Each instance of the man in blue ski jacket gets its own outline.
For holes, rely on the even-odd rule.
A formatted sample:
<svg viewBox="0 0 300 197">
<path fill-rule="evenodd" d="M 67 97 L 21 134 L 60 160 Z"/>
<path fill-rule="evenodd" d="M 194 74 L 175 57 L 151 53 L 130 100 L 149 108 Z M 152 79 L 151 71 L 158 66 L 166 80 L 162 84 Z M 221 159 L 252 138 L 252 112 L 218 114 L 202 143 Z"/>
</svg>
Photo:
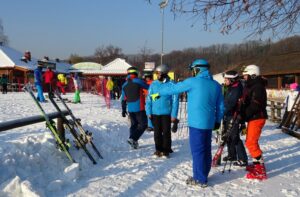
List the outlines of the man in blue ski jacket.
<svg viewBox="0 0 300 197">
<path fill-rule="evenodd" d="M 175 84 L 169 84 L 168 86 L 161 89 L 155 94 L 150 95 L 154 101 L 160 96 L 178 94 L 183 92 L 187 92 L 188 104 L 188 122 L 190 133 L 189 139 L 193 163 L 193 177 L 189 177 L 185 182 L 189 185 L 199 185 L 202 187 L 207 187 L 207 178 L 211 168 L 212 155 L 211 154 L 212 129 L 217 129 L 220 127 L 220 123 L 223 116 L 224 108 L 224 102 L 221 87 L 212 77 L 209 71 L 210 64 L 205 59 L 197 59 L 189 66 L 193 73 L 193 77 L 188 78 L 182 82 Z"/>
<path fill-rule="evenodd" d="M 129 139 L 127 141 L 134 149 L 138 149 L 138 141 L 141 136 L 144 132 L 147 127 L 147 118 L 145 110 L 145 98 L 143 93 L 143 89 L 148 89 L 149 86 L 142 80 L 138 78 L 138 72 L 135 67 L 131 67 L 127 69 L 128 76 L 126 81 L 122 87 L 121 101 L 122 107 L 122 116 L 126 118 L 127 112 L 126 108 L 128 108 L 129 116 L 131 122 Z"/>
<path fill-rule="evenodd" d="M 161 96 L 159 100 L 153 102 L 150 95 L 157 92 L 162 88 L 167 85 L 174 82 L 169 79 L 168 73 L 170 69 L 167 65 L 160 65 L 154 70 L 157 75 L 157 80 L 153 81 L 149 88 L 146 103 L 146 111 L 147 115 L 152 121 L 154 128 L 154 132 L 155 150 L 154 155 L 158 157 L 164 157 L 168 158 L 170 153 L 172 152 L 171 147 L 171 122 L 175 122 L 177 119 L 178 107 L 179 103 L 178 99 L 178 95 L 171 95 Z"/>
<path fill-rule="evenodd" d="M 37 100 L 40 102 L 46 102 L 46 101 L 43 94 L 43 90 L 42 83 L 43 79 L 42 70 L 42 66 L 40 62 L 37 67 L 34 71 L 34 80 L 35 86 L 37 90 L 38 94 L 37 95 Z"/>
</svg>

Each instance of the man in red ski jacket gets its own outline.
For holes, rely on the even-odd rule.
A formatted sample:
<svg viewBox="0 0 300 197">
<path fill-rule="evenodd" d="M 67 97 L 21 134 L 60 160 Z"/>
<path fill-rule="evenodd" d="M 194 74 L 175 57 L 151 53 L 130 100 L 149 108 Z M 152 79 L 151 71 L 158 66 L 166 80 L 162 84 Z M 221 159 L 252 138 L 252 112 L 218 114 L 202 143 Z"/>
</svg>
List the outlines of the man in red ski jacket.
<svg viewBox="0 0 300 197">
<path fill-rule="evenodd" d="M 51 68 L 47 68 L 46 72 L 43 74 L 44 80 L 45 78 L 44 82 L 45 82 L 49 97 L 52 96 L 53 96 L 53 88 L 52 86 L 54 77 L 54 73 Z"/>
</svg>

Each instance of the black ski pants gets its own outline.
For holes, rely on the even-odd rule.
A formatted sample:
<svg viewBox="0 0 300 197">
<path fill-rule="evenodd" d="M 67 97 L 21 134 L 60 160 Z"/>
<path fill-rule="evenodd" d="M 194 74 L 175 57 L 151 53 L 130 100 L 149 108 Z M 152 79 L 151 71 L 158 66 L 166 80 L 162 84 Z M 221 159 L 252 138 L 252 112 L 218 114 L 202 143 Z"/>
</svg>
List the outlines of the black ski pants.
<svg viewBox="0 0 300 197">
<path fill-rule="evenodd" d="M 248 159 L 244 145 L 241 139 L 240 138 L 240 133 L 239 124 L 233 124 L 230 127 L 230 120 L 233 118 L 232 117 L 226 118 L 224 122 L 224 126 L 225 132 L 230 132 L 226 134 L 228 135 L 227 141 L 228 155 L 233 160 L 241 160 L 247 162 L 248 162 Z"/>
<path fill-rule="evenodd" d="M 138 112 L 129 112 L 129 115 L 131 123 L 130 130 L 130 134 L 129 138 L 134 139 L 132 140 L 138 141 L 139 139 L 142 135 L 147 127 L 147 118 L 146 113 L 145 111 L 142 111 Z"/>
<path fill-rule="evenodd" d="M 152 121 L 154 128 L 154 135 L 155 147 L 156 151 L 164 152 L 165 153 L 169 153 L 171 149 L 171 116 L 169 115 L 152 115 Z"/>
</svg>

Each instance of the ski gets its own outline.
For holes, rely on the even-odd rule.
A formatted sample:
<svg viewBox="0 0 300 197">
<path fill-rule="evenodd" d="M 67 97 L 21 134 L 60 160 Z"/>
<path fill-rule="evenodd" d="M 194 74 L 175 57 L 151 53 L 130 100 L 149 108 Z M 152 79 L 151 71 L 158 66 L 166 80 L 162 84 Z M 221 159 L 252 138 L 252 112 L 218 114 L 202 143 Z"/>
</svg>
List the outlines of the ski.
<svg viewBox="0 0 300 197">
<path fill-rule="evenodd" d="M 92 140 L 92 133 L 85 131 L 81 124 L 80 120 L 75 117 L 71 110 L 63 100 L 63 98 L 55 91 L 54 93 L 57 97 L 62 103 L 66 109 L 69 113 L 75 126 L 79 129 L 80 132 L 82 137 L 89 143 L 90 143 L 93 149 L 99 157 L 99 158 L 103 159 L 102 155 L 100 153 L 95 145 Z"/>
<path fill-rule="evenodd" d="M 74 163 L 76 162 L 72 157 L 69 152 L 68 149 L 67 145 L 61 140 L 59 136 L 56 128 L 53 121 L 48 117 L 41 105 L 37 99 L 34 95 L 32 90 L 27 84 L 25 87 L 24 85 L 24 90 L 29 93 L 30 96 L 35 103 L 38 108 L 40 111 L 46 122 L 46 125 L 52 133 L 56 141 L 56 142 L 61 149 L 66 155 L 71 162 Z"/>
<path fill-rule="evenodd" d="M 82 148 L 89 158 L 93 163 L 94 164 L 96 164 L 96 162 L 92 155 L 91 154 L 86 147 L 86 143 L 87 143 L 83 137 L 77 133 L 77 132 L 74 126 L 72 126 L 72 124 L 66 117 L 62 112 L 60 108 L 54 100 L 53 97 L 50 96 L 49 99 L 50 101 L 58 112 L 59 112 L 63 121 L 65 125 L 73 136 L 75 140 L 75 144 L 78 149 L 81 148 Z"/>
</svg>

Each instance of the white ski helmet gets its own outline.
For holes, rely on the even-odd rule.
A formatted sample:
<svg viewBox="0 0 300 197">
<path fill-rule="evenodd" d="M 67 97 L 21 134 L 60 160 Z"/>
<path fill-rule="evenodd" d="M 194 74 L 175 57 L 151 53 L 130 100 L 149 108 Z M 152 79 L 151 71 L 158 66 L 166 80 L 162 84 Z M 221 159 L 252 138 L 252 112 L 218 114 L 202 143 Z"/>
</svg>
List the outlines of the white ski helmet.
<svg viewBox="0 0 300 197">
<path fill-rule="evenodd" d="M 259 76 L 260 74 L 260 68 L 258 66 L 254 65 L 247 65 L 242 74 L 245 75 L 250 75 L 250 76 L 254 75 Z"/>
</svg>

